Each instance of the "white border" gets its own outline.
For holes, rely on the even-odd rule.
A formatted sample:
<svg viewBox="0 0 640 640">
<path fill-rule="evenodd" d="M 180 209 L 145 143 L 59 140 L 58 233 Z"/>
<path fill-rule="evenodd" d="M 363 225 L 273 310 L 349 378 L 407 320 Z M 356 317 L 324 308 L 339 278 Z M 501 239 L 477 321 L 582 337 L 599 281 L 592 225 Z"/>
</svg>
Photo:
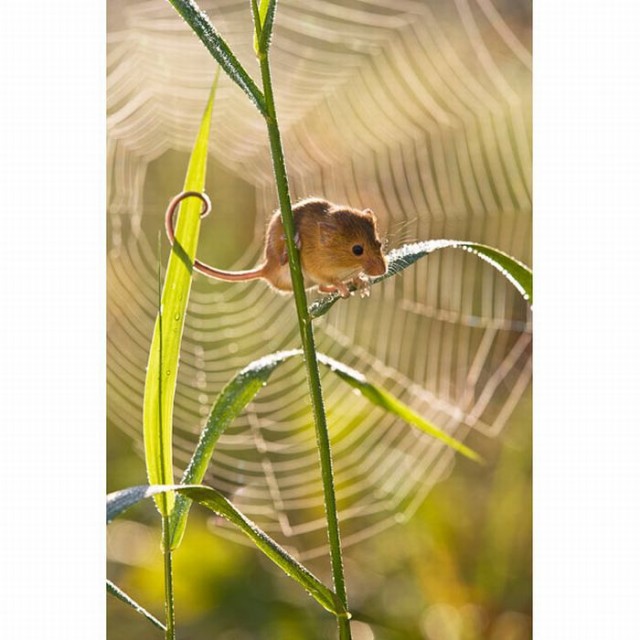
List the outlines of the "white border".
<svg viewBox="0 0 640 640">
<path fill-rule="evenodd" d="M 638 5 L 627 1 L 567 3 L 534 1 L 534 272 L 536 277 L 534 315 L 534 637 L 541 640 L 570 639 L 637 638 L 636 607 L 640 574 L 639 529 L 637 522 L 640 432 L 637 420 L 640 386 L 638 376 L 640 349 L 638 287 L 639 152 L 638 65 Z"/>
<path fill-rule="evenodd" d="M 2 177 L 2 232 L 0 236 L 1 363 L 2 414 L 1 481 L 3 486 L 0 534 L 0 597 L 4 638 L 102 638 L 105 634 L 104 496 L 105 492 L 105 206 L 105 4 L 78 0 L 54 2 L 13 2 L 4 9 L 0 27 L 0 75 L 3 93 L 0 102 Z"/>
</svg>

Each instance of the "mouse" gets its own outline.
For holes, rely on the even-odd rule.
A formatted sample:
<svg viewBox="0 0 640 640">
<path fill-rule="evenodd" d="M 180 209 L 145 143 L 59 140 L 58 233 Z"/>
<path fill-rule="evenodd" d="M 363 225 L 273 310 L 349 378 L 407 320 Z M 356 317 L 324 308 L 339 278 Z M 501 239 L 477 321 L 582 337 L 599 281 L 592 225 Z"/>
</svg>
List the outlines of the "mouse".
<svg viewBox="0 0 640 640">
<path fill-rule="evenodd" d="M 301 266 L 304 278 L 305 290 L 317 287 L 320 292 L 327 293 L 338 292 L 343 299 L 350 296 L 349 284 L 353 284 L 364 295 L 368 295 L 368 277 L 383 276 L 387 270 L 387 260 L 383 253 L 374 212 L 368 208 L 360 210 L 344 205 L 339 205 L 318 197 L 309 197 L 294 204 L 292 208 L 295 230 L 295 243 L 300 253 Z M 262 263 L 252 269 L 239 271 L 228 271 L 216 268 L 195 259 L 194 269 L 206 276 L 225 281 L 245 281 L 262 278 L 277 292 L 286 294 L 293 292 L 283 225 L 280 211 L 276 209 L 269 222 L 266 231 Z M 190 196 L 198 196 L 205 204 L 204 216 L 210 207 L 209 198 L 198 192 L 183 192 L 173 198 L 166 211 L 165 224 L 168 237 L 173 245 L 174 239 L 174 213 L 181 200 Z"/>
</svg>

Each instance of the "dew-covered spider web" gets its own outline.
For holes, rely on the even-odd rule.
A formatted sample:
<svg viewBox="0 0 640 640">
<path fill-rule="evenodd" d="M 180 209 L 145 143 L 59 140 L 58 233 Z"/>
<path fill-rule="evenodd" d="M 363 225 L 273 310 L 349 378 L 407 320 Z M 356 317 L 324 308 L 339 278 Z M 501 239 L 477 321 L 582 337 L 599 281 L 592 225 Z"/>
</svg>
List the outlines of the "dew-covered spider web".
<svg viewBox="0 0 640 640">
<path fill-rule="evenodd" d="M 419 239 L 452 238 L 488 243 L 531 265 L 531 8 L 528 0 L 279 0 L 271 55 L 276 97 L 293 200 L 313 195 L 375 211 L 390 248 Z M 108 0 L 108 428 L 123 430 L 142 454 L 142 402 L 145 371 L 157 300 L 157 240 L 167 202 L 182 189 L 187 162 L 215 71 L 213 59 L 168 2 L 160 1 Z M 362 372 L 456 438 L 497 436 L 531 381 L 531 318 L 525 301 L 506 279 L 475 255 L 447 249 L 427 256 L 399 275 L 373 287 L 370 298 L 340 301 L 315 324 L 318 349 Z M 302 559 L 326 553 L 326 535 L 318 456 L 302 361 L 285 363 L 219 441 L 206 481 L 226 494 L 242 511 Z M 410 517 L 456 459 L 451 449 L 373 406 L 330 372 L 321 370 L 332 445 L 342 537 L 346 546 Z M 176 479 L 182 474 L 217 393 L 245 364 L 276 350 L 300 347 L 292 298 L 277 295 L 261 281 L 228 285 L 195 275 L 186 322 L 175 404 L 174 431 Z M 198 257 L 224 268 L 249 268 L 259 261 L 266 222 L 277 204 L 266 130 L 261 116 L 237 86 L 221 74 L 213 115 L 207 190 L 213 201 L 213 214 L 203 222 Z M 254 79 L 261 77 L 252 50 L 252 27 L 249 0 L 202 1 L 201 5 Z M 162 263 L 169 253 L 163 236 Z M 221 522 L 219 532 L 236 535 Z"/>
</svg>

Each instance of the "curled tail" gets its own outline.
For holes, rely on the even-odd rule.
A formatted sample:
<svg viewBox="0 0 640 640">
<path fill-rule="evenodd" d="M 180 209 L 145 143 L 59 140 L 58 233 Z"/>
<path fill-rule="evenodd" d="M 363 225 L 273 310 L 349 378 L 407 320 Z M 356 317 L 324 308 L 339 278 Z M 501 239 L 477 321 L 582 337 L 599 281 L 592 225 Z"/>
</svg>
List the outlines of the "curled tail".
<svg viewBox="0 0 640 640">
<path fill-rule="evenodd" d="M 229 271 L 218 269 L 200 261 L 196 258 L 193 265 L 194 269 L 206 276 L 216 279 L 227 281 L 243 281 L 260 278 L 264 277 L 264 264 L 253 269 L 240 271 Z M 209 197 L 204 193 L 196 191 L 183 191 L 174 197 L 168 205 L 165 215 L 165 226 L 167 235 L 172 246 L 175 242 L 174 221 L 175 211 L 182 200 L 188 197 L 198 197 L 203 203 L 203 208 L 200 214 L 201 217 L 205 217 L 211 211 L 211 203 Z"/>
</svg>

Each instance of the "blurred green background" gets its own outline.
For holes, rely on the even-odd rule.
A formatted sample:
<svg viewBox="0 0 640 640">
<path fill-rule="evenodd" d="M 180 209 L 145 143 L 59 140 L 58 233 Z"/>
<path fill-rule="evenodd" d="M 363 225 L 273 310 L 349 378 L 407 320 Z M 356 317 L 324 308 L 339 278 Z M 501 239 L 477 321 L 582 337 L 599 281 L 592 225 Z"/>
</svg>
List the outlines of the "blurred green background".
<svg viewBox="0 0 640 640">
<path fill-rule="evenodd" d="M 372 407 L 329 373 L 322 372 L 332 440 L 350 605 L 355 612 L 354 639 L 523 640 L 531 637 L 531 311 L 502 275 L 470 254 L 443 250 L 372 290 L 371 299 L 340 302 L 315 325 L 319 349 L 355 368 L 483 455 L 487 465 L 471 463 Z M 389 249 L 406 242 L 443 237 L 485 242 L 531 264 L 531 3 L 511 0 L 290 2 L 279 1 L 272 53 L 275 87 L 293 200 L 314 194 L 376 211 Z M 155 312 L 158 235 L 167 201 L 182 188 L 186 164 L 214 73 L 211 58 L 166 1 L 108 0 L 107 69 L 108 208 L 107 223 L 107 446 L 109 491 L 147 482 L 142 457 L 141 414 L 144 373 Z M 278 372 L 221 439 L 206 481 L 219 489 L 330 585 L 315 440 L 302 367 L 292 363 Z M 178 638 L 264 639 L 335 638 L 334 620 L 294 583 L 219 522 L 194 507 L 184 542 L 174 557 Z M 180 478 L 216 394 L 239 369 L 262 355 L 299 344 L 291 300 L 274 294 L 262 283 L 230 285 L 195 276 L 186 324 L 175 405 L 175 474 Z M 277 205 L 265 127 L 251 103 L 227 78 L 221 78 L 214 108 L 207 187 L 215 208 L 203 224 L 198 256 L 219 267 L 248 268 L 259 260 L 264 226 Z M 158 516 L 151 502 L 134 508 L 108 527 L 108 577 L 161 618 L 163 589 Z M 253 54 L 248 1 L 200 3 L 254 78 L 259 77 Z M 108 638 L 160 638 L 162 633 L 112 597 L 108 599 Z M 163 240 L 161 261 L 166 261 L 169 245 Z"/>
</svg>

